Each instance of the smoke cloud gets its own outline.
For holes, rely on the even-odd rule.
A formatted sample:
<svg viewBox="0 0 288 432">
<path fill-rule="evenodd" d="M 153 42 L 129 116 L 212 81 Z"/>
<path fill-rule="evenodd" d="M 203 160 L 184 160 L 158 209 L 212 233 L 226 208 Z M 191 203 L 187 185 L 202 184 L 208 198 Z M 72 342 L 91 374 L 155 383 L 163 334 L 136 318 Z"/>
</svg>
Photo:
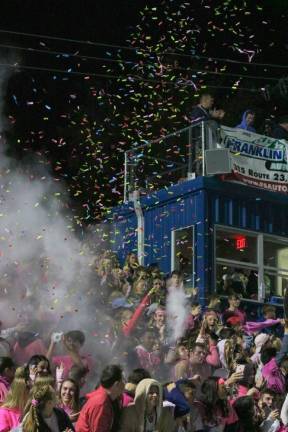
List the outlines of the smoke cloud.
<svg viewBox="0 0 288 432">
<path fill-rule="evenodd" d="M 84 244 L 82 239 L 77 237 L 73 226 L 72 217 L 67 217 L 67 199 L 64 189 L 53 178 L 49 171 L 47 161 L 18 164 L 12 159 L 6 156 L 5 133 L 7 126 L 3 113 L 3 103 L 9 77 L 9 71 L 0 69 L 0 132 L 1 136 L 0 145 L 0 299 L 1 321 L 4 329 L 21 322 L 28 327 L 24 329 L 38 332 L 47 337 L 51 331 L 83 330 L 87 340 L 86 344 L 93 356 L 106 353 L 98 336 L 102 322 L 105 332 L 109 325 L 101 308 L 97 303 L 97 287 L 93 281 L 95 261 L 95 242 L 100 241 L 103 249 L 105 245 L 92 230 Z M 94 254 L 86 245 L 94 242 Z M 98 225 L 97 230 L 102 234 Z"/>
<path fill-rule="evenodd" d="M 168 286 L 168 293 L 166 302 L 167 318 L 168 331 L 170 336 L 170 342 L 174 344 L 180 338 L 184 335 L 186 328 L 186 323 L 188 315 L 187 300 L 185 292 L 182 283 L 180 286 L 176 286 L 172 285 Z"/>
</svg>

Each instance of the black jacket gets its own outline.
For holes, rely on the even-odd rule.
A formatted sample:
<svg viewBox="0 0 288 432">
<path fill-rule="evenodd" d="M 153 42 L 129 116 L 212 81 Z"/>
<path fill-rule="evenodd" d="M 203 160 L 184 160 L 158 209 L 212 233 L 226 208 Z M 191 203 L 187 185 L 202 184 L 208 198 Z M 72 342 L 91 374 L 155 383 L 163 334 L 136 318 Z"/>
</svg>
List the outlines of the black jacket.
<svg viewBox="0 0 288 432">
<path fill-rule="evenodd" d="M 272 133 L 272 137 L 275 138 L 280 139 L 284 139 L 288 141 L 288 133 L 281 125 L 277 125 L 274 129 Z"/>
<path fill-rule="evenodd" d="M 62 432 L 66 430 L 67 427 L 73 431 L 75 430 L 74 427 L 65 411 L 59 408 L 54 408 L 54 413 L 56 414 L 58 425 L 60 432 Z M 51 432 L 50 428 L 48 426 L 41 417 L 40 419 L 39 425 L 40 427 L 39 428 L 41 432 Z"/>
<path fill-rule="evenodd" d="M 211 120 L 211 117 L 209 111 L 208 111 L 204 108 L 201 106 L 199 105 L 194 107 L 191 113 L 191 119 L 192 123 L 197 123 L 202 121 Z"/>
</svg>

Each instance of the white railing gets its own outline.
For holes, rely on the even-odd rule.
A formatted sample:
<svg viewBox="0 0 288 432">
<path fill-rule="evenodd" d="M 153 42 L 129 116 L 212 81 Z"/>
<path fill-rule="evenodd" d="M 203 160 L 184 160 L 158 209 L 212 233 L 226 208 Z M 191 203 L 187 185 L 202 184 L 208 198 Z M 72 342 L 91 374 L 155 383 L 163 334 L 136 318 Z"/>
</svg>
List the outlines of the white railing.
<svg viewBox="0 0 288 432">
<path fill-rule="evenodd" d="M 205 149 L 215 146 L 217 131 L 217 125 L 213 122 L 200 122 L 153 141 L 132 148 L 125 152 L 124 181 L 124 202 L 129 201 L 134 191 L 136 190 L 143 194 L 157 190 L 185 180 L 194 178 L 200 175 L 205 175 Z"/>
</svg>

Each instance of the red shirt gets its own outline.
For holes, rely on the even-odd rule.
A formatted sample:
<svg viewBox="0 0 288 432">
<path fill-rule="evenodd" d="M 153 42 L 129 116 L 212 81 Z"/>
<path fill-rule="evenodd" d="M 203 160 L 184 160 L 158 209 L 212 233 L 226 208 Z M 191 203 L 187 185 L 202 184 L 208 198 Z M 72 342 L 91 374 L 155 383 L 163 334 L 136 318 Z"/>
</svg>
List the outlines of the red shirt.
<svg viewBox="0 0 288 432">
<path fill-rule="evenodd" d="M 82 409 L 79 416 L 78 420 L 76 424 L 76 432 L 110 432 L 112 428 L 114 418 L 112 402 L 109 396 L 101 385 L 97 390 L 87 395 L 88 400 Z"/>
<path fill-rule="evenodd" d="M 234 311 L 232 311 L 228 309 L 225 310 L 223 314 L 223 320 L 226 324 L 227 319 L 234 316 L 240 318 L 240 321 L 242 325 L 245 324 L 246 320 L 246 316 L 245 312 L 241 310 L 236 308 Z"/>
<path fill-rule="evenodd" d="M 141 301 L 130 320 L 126 323 L 123 325 L 122 329 L 123 333 L 126 337 L 130 336 L 130 335 L 135 328 L 137 323 L 141 316 L 144 312 L 145 308 L 150 305 L 150 297 L 148 293 Z"/>
</svg>

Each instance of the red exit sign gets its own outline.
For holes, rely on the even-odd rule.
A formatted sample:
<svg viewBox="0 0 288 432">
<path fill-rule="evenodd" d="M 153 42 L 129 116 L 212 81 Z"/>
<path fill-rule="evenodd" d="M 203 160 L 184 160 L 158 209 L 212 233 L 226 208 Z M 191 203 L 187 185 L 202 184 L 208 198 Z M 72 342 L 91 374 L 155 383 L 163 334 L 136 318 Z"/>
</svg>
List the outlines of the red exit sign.
<svg viewBox="0 0 288 432">
<path fill-rule="evenodd" d="M 235 239 L 235 247 L 238 251 L 239 250 L 247 248 L 247 238 L 244 236 L 240 237 L 239 237 Z"/>
</svg>

